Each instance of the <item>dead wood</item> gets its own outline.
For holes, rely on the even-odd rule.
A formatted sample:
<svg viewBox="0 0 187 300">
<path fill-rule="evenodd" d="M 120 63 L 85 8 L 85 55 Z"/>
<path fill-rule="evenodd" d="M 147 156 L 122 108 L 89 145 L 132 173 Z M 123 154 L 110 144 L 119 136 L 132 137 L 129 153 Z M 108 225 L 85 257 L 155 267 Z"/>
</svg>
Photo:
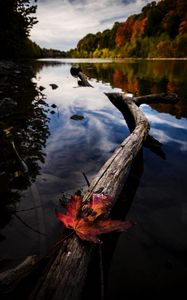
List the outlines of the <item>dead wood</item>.
<svg viewBox="0 0 187 300">
<path fill-rule="evenodd" d="M 142 96 L 134 97 L 134 100 L 137 105 L 145 104 L 162 103 L 171 104 L 175 104 L 179 99 L 178 95 L 174 93 L 161 93 L 159 94 L 154 94 Z"/>
<path fill-rule="evenodd" d="M 75 77 L 77 77 L 81 80 L 78 81 L 79 86 L 89 87 L 93 87 L 88 81 L 86 75 L 82 72 L 81 68 L 76 66 L 72 66 L 70 70 L 71 75 Z"/>
<path fill-rule="evenodd" d="M 145 116 L 139 109 L 132 99 L 125 96 L 124 94 L 109 93 L 105 95 L 107 95 L 110 100 L 118 99 L 124 103 L 127 107 L 134 120 L 135 124 L 135 128 L 132 132 L 121 144 L 100 170 L 93 180 L 83 200 L 84 208 L 93 193 L 99 193 L 108 194 L 112 196 L 113 202 L 115 202 L 118 195 L 122 187 L 124 178 L 128 171 L 134 157 L 136 156 L 148 134 L 149 126 L 147 118 Z"/>
</svg>

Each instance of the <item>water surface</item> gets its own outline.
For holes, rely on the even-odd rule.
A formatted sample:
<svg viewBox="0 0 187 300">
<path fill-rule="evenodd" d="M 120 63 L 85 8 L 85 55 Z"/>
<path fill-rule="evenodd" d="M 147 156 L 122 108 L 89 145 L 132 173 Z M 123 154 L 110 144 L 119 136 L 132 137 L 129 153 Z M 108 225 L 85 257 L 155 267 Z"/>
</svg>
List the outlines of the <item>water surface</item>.
<svg viewBox="0 0 187 300">
<path fill-rule="evenodd" d="M 18 87 L 19 115 L 7 119 L 6 124 L 1 123 L 2 128 L 12 126 L 13 135 L 17 149 L 28 166 L 29 172 L 26 180 L 24 173 L 19 177 L 14 178 L 11 170 L 19 171 L 20 166 L 7 144 L 2 146 L 10 150 L 2 158 L 7 161 L 6 170 L 8 178 L 3 175 L 3 163 L 1 175 L 3 195 L 5 200 L 3 206 L 7 215 L 1 227 L 1 236 L 0 251 L 2 260 L 21 259 L 30 254 L 44 254 L 62 233 L 62 225 L 55 219 L 54 210 L 58 205 L 63 192 L 67 196 L 79 189 L 86 189 L 86 183 L 82 173 L 83 171 L 90 181 L 114 150 L 129 133 L 124 117 L 108 99 L 104 92 L 124 92 L 139 95 L 164 92 L 176 92 L 181 99 L 176 105 L 166 104 L 142 105 L 141 109 L 150 121 L 150 134 L 163 145 L 156 153 L 144 147 L 143 152 L 139 157 L 133 169 L 129 180 L 124 189 L 120 204 L 115 217 L 119 218 L 124 217 L 132 219 L 138 224 L 127 233 L 109 235 L 103 247 L 104 258 L 105 283 L 107 299 L 123 299 L 127 296 L 143 295 L 152 299 L 163 294 L 183 290 L 185 286 L 184 279 L 187 274 L 187 263 L 186 259 L 187 245 L 186 233 L 187 227 L 187 204 L 186 199 L 187 189 L 186 185 L 187 171 L 187 61 L 124 61 L 116 62 L 108 60 L 41 60 L 34 63 L 35 76 L 25 79 L 24 91 Z M 70 67 L 75 63 L 81 66 L 94 88 L 79 87 L 76 79 L 70 75 Z M 17 214 L 31 229 L 27 227 L 7 208 L 7 200 L 11 200 L 8 206 L 16 208 Z M 9 182 L 8 186 L 3 190 L 5 180 Z M 54 90 L 50 84 L 58 85 Z M 22 86 L 23 81 L 14 84 Z M 28 83 L 33 87 L 28 90 Z M 4 92 L 9 96 L 9 89 Z M 32 210 L 20 211 L 34 207 Z"/>
</svg>

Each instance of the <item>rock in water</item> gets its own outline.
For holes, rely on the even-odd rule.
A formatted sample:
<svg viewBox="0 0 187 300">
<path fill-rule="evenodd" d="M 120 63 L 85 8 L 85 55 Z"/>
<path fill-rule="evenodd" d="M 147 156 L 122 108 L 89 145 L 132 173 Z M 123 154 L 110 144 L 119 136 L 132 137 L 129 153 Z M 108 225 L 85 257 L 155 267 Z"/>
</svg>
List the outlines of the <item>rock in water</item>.
<svg viewBox="0 0 187 300">
<path fill-rule="evenodd" d="M 75 120 L 77 121 L 85 119 L 84 118 L 84 116 L 78 115 L 74 114 L 76 115 L 73 115 L 69 118 Z"/>
</svg>

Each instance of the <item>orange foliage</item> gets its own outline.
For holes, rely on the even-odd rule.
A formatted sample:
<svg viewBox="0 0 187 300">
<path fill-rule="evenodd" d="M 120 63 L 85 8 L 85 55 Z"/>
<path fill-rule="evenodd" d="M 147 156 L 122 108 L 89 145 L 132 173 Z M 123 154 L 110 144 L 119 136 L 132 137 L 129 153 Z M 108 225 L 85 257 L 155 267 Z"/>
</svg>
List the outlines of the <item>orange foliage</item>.
<svg viewBox="0 0 187 300">
<path fill-rule="evenodd" d="M 116 36 L 115 41 L 116 43 L 116 47 L 123 47 L 125 43 L 129 41 L 131 37 L 133 28 L 134 20 L 133 16 L 130 16 L 126 21 L 126 22 L 121 23 L 118 28 L 116 32 Z"/>
<path fill-rule="evenodd" d="M 167 85 L 167 92 L 170 93 L 175 93 L 176 91 L 176 87 L 174 83 L 169 81 Z"/>
<path fill-rule="evenodd" d="M 182 21 L 179 26 L 179 34 L 185 34 L 183 33 L 187 32 L 187 14 L 184 19 Z"/>
<path fill-rule="evenodd" d="M 124 39 L 125 41 L 124 36 L 125 26 L 126 28 L 125 23 L 122 23 L 118 28 L 116 32 L 116 37 L 115 39 L 116 47 L 122 47 L 124 44 Z"/>
<path fill-rule="evenodd" d="M 64 225 L 66 227 L 74 230 L 79 237 L 83 240 L 91 241 L 95 243 L 99 243 L 101 242 L 97 235 L 117 230 L 120 231 L 125 230 L 131 227 L 132 223 L 128 221 L 124 221 L 114 220 L 109 219 L 101 220 L 101 218 L 97 219 L 110 210 L 111 206 L 111 196 L 102 194 L 93 194 L 90 202 L 88 208 L 89 213 L 86 217 L 81 215 L 82 196 L 76 195 L 72 196 L 67 206 L 66 214 L 63 214 L 57 211 L 56 212 L 56 216 Z"/>
<path fill-rule="evenodd" d="M 122 85 L 123 79 L 123 72 L 119 70 L 115 70 L 113 74 L 113 80 L 114 86 L 119 87 L 117 88 L 122 88 L 123 84 Z"/>
<path fill-rule="evenodd" d="M 137 19 L 133 25 L 133 28 L 131 36 L 131 40 L 135 37 L 141 37 L 143 35 L 147 21 L 147 17 L 145 17 L 145 18 L 141 20 Z"/>
<path fill-rule="evenodd" d="M 125 86 L 125 90 L 128 92 L 133 93 L 133 95 L 137 95 L 138 93 L 139 88 L 138 81 L 134 79 L 133 82 L 130 78 L 126 83 Z"/>
<path fill-rule="evenodd" d="M 133 16 L 131 16 L 126 20 L 127 21 L 120 24 L 116 32 L 116 36 L 115 40 L 116 44 L 116 47 L 122 47 L 126 44 L 125 43 L 131 40 L 135 37 L 137 36 L 140 37 L 143 35 L 147 21 L 147 17 L 144 18 L 140 20 L 140 19 L 135 20 Z"/>
<path fill-rule="evenodd" d="M 116 87 L 120 88 L 125 92 L 130 92 L 134 94 L 135 95 L 137 95 L 139 90 L 139 85 L 138 80 L 134 78 L 132 81 L 132 78 L 127 78 L 129 77 L 125 76 L 121 70 L 115 70 L 114 74 L 113 75 L 113 82 Z"/>
</svg>

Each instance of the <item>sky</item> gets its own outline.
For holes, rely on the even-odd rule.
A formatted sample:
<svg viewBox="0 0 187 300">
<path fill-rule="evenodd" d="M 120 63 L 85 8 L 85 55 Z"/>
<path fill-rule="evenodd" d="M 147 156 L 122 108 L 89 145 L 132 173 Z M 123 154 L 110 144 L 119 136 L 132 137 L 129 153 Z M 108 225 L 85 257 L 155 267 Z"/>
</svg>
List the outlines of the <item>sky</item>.
<svg viewBox="0 0 187 300">
<path fill-rule="evenodd" d="M 106 29 L 111 29 L 113 25 L 116 21 L 121 22 L 126 20 L 129 15 L 140 13 L 143 6 L 152 1 L 146 0 L 38 0 L 37 3 L 38 7 L 37 8 L 36 16 L 39 22 L 32 28 L 30 35 L 31 39 L 41 47 L 57 49 L 66 51 L 72 48 L 75 48 L 79 40 L 89 33 L 93 33 L 93 34 Z"/>
</svg>

